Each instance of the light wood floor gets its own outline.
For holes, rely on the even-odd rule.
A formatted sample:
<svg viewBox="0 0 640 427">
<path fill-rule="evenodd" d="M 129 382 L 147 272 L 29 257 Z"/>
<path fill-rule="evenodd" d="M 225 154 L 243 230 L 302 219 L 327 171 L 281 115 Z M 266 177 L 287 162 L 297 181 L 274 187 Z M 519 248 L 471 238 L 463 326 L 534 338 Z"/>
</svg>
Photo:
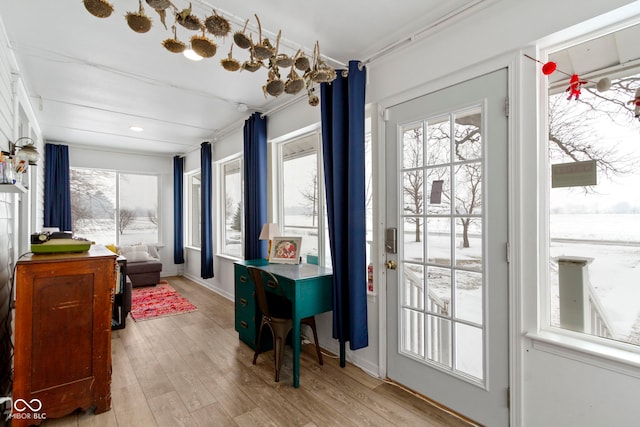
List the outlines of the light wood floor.
<svg viewBox="0 0 640 427">
<path fill-rule="evenodd" d="M 122 427 L 171 426 L 390 426 L 468 426 L 472 425 L 391 384 L 372 377 L 353 365 L 341 369 L 334 355 L 325 354 L 323 367 L 318 364 L 311 346 L 305 346 L 301 360 L 301 388 L 292 388 L 291 348 L 287 348 L 279 383 L 274 383 L 273 356 L 272 351 L 261 354 L 256 365 L 252 365 L 252 350 L 240 341 L 234 327 L 234 306 L 232 302 L 185 278 L 171 277 L 166 279 L 182 294 L 198 307 L 197 312 L 139 322 L 127 319 L 126 328 L 112 333 L 112 410 L 97 416 L 90 412 L 73 414 L 64 418 L 45 422 L 45 426 L 118 426 Z"/>
</svg>

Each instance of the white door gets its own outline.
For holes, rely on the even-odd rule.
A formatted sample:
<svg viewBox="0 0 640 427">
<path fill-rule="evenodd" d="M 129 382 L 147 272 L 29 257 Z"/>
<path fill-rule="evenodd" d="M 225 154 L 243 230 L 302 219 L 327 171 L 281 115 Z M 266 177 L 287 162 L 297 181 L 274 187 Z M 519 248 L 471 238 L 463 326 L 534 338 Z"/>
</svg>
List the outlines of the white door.
<svg viewBox="0 0 640 427">
<path fill-rule="evenodd" d="M 508 277 L 507 252 L 507 70 L 503 69 L 435 92 L 390 108 L 386 125 L 387 211 L 387 227 L 397 229 L 397 251 L 387 245 L 387 327 L 388 377 L 482 424 L 495 427 L 509 425 L 508 398 Z"/>
</svg>

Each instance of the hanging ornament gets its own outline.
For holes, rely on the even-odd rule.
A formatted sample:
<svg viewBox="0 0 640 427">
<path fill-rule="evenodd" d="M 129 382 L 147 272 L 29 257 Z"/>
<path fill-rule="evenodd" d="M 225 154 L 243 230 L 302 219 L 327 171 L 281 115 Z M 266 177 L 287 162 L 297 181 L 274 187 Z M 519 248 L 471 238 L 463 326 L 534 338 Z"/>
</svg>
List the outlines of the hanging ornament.
<svg viewBox="0 0 640 427">
<path fill-rule="evenodd" d="M 580 80 L 578 74 L 573 74 L 570 79 L 570 84 L 566 91 L 569 92 L 568 100 L 571 100 L 574 96 L 577 101 L 581 93 L 581 85 L 589 82 Z"/>
<path fill-rule="evenodd" d="M 634 116 L 636 118 L 640 119 L 640 89 L 639 87 L 636 91 L 635 98 L 632 100 L 628 101 L 628 104 L 632 104 L 635 105 Z"/>
<path fill-rule="evenodd" d="M 552 74 L 556 69 L 557 65 L 555 62 L 550 61 L 550 62 L 545 63 L 542 67 L 542 70 L 543 74 L 548 75 Z"/>
<path fill-rule="evenodd" d="M 605 78 L 600 79 L 597 84 L 596 87 L 599 92 L 604 92 L 608 90 L 611 86 L 611 80 L 607 77 L 603 77 Z"/>
</svg>

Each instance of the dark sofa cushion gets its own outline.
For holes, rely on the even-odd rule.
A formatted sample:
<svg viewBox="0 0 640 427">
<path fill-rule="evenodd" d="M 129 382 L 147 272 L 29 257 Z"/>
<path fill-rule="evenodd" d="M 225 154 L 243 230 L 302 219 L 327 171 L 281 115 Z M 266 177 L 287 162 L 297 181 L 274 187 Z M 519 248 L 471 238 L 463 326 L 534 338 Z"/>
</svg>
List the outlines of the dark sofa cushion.
<svg viewBox="0 0 640 427">
<path fill-rule="evenodd" d="M 139 262 L 127 262 L 127 275 L 136 274 L 140 274 L 154 272 L 158 272 L 162 271 L 162 263 L 158 261 L 143 261 Z"/>
</svg>

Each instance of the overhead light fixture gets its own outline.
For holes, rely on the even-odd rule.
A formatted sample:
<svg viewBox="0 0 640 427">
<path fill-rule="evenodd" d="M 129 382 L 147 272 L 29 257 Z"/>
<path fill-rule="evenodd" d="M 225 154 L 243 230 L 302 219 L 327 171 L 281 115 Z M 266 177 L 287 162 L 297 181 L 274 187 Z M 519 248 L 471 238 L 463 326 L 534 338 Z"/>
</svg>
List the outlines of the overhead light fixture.
<svg viewBox="0 0 640 427">
<path fill-rule="evenodd" d="M 185 49 L 183 52 L 183 55 L 187 58 L 193 61 L 199 61 L 203 59 L 203 57 L 199 55 L 193 50 L 190 47 L 189 49 Z"/>
<path fill-rule="evenodd" d="M 136 132 L 141 132 L 145 129 L 139 126 L 133 125 L 129 127 L 130 130 Z"/>
</svg>

